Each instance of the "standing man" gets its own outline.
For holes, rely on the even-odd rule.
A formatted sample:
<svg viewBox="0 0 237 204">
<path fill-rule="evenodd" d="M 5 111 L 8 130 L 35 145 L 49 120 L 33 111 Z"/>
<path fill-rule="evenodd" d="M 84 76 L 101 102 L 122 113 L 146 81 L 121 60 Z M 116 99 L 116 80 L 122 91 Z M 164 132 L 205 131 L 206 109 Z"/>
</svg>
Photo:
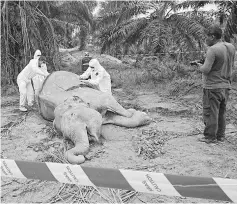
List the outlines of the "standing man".
<svg viewBox="0 0 237 204">
<path fill-rule="evenodd" d="M 90 57 L 88 52 L 85 52 L 85 57 L 83 58 L 82 59 L 81 71 L 82 73 L 86 71 L 89 66 L 89 61 L 93 58 L 91 57 Z"/>
<path fill-rule="evenodd" d="M 235 47 L 231 44 L 226 42 L 222 42 L 221 38 L 222 36 L 222 31 L 220 27 L 216 25 L 214 25 L 209 28 L 207 36 L 206 43 L 209 47 L 207 51 L 206 58 L 203 66 L 199 62 L 198 64 L 200 67 L 200 71 L 204 74 L 202 75 L 203 81 L 203 118 L 205 126 L 204 133 L 204 137 L 198 141 L 209 143 L 215 143 L 218 141 L 223 141 L 225 137 L 226 121 L 226 107 L 229 96 L 229 91 L 231 88 L 231 80 L 234 64 L 235 51 Z"/>
<path fill-rule="evenodd" d="M 29 64 L 19 73 L 17 78 L 17 82 L 19 89 L 20 95 L 20 99 L 19 110 L 24 112 L 27 111 L 26 107 L 26 101 L 28 101 L 28 105 L 31 106 L 33 105 L 34 95 L 33 86 L 32 88 L 31 79 L 34 77 L 38 74 L 46 77 L 50 74 L 45 72 L 44 72 L 39 68 L 44 64 L 46 64 L 46 58 L 43 56 L 42 56 L 39 54 L 37 58 L 30 60 Z M 33 92 L 33 97 L 32 95 Z"/>
<path fill-rule="evenodd" d="M 110 93 L 111 95 L 111 80 L 110 76 L 103 67 L 102 67 L 97 59 L 91 59 L 89 63 L 89 68 L 81 75 L 79 77 L 80 80 L 84 80 L 88 79 L 88 81 L 89 83 L 94 85 L 97 86 L 100 91 Z M 91 77 L 90 78 L 90 79 L 87 78 Z"/>
</svg>

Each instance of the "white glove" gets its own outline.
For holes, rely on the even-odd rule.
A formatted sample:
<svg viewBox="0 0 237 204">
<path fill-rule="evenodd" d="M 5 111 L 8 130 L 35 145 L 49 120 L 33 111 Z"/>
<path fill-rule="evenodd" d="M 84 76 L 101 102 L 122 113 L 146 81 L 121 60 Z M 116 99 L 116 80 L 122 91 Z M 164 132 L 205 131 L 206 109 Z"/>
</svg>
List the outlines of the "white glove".
<svg viewBox="0 0 237 204">
<path fill-rule="evenodd" d="M 96 82 L 90 79 L 89 78 L 88 82 L 93 85 L 98 85 Z"/>
<path fill-rule="evenodd" d="M 47 71 L 47 66 L 44 62 L 42 65 L 41 63 L 41 69 L 45 71 Z"/>
<path fill-rule="evenodd" d="M 79 80 L 85 80 L 83 77 L 79 76 Z"/>
</svg>

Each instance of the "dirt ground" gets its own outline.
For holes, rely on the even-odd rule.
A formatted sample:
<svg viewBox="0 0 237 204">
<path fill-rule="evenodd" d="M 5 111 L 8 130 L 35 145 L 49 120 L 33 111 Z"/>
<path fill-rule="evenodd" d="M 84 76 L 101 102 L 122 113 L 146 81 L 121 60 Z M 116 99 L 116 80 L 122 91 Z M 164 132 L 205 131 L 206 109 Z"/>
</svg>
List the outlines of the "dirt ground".
<svg viewBox="0 0 237 204">
<path fill-rule="evenodd" d="M 149 91 L 140 89 L 135 91 L 130 95 L 122 89 L 114 89 L 113 93 L 116 98 L 125 108 L 134 107 L 145 111 L 152 117 L 153 121 L 150 125 L 137 128 L 126 128 L 109 125 L 104 126 L 102 130 L 105 140 L 102 145 L 92 143 L 90 146 L 90 151 L 83 166 L 91 166 L 108 168 L 131 169 L 181 175 L 228 178 L 237 179 L 237 127 L 235 115 L 230 115 L 237 112 L 236 98 L 236 92 L 232 94 L 232 98 L 230 99 L 226 141 L 214 145 L 198 142 L 198 138 L 202 137 L 203 124 L 202 123 L 201 111 L 202 111 L 200 94 L 191 94 L 184 97 L 169 97 L 160 91 L 155 90 Z M 18 95 L 4 96 L 1 101 L 1 158 L 5 158 L 17 160 L 38 161 L 51 152 L 59 151 L 63 146 L 63 142 L 62 138 L 58 138 L 53 131 L 52 123 L 44 120 L 38 113 L 36 107 L 27 113 L 21 113 L 17 110 L 18 104 Z M 59 183 L 43 181 L 43 182 L 20 179 L 12 179 L 1 177 L 1 203 L 44 203 L 52 201 L 52 197 L 58 194 L 63 185 Z M 132 203 L 224 203 L 220 201 L 192 198 L 160 196 L 138 193 L 126 201 Z M 124 201 L 113 198 L 110 190 L 99 188 L 100 194 L 94 194 L 86 201 L 90 203 L 96 202 L 108 203 Z M 53 202 L 71 202 L 70 200 L 58 199 Z"/>
</svg>

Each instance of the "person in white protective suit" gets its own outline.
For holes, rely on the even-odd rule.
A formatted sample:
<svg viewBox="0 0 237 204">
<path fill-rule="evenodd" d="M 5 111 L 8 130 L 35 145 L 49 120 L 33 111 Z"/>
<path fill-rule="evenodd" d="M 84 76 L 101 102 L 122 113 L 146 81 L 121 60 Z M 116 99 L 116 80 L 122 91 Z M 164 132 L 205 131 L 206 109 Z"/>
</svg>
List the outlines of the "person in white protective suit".
<svg viewBox="0 0 237 204">
<path fill-rule="evenodd" d="M 89 66 L 87 70 L 81 75 L 79 77 L 80 80 L 82 80 L 88 79 L 89 84 L 90 83 L 97 86 L 98 87 L 100 91 L 104 92 L 111 93 L 111 78 L 110 76 L 103 67 L 102 67 L 97 59 L 93 59 L 89 61 Z M 91 79 L 89 79 L 87 78 L 91 77 Z"/>
<path fill-rule="evenodd" d="M 42 75 L 38 74 L 36 76 L 32 78 L 33 86 L 35 92 L 35 96 L 38 97 L 39 93 L 39 92 L 41 89 L 44 81 L 46 77 Z M 44 64 L 41 64 L 41 68 L 40 68 L 42 72 L 46 73 L 44 74 L 49 74 L 47 70 L 47 66 L 44 62 Z M 37 50 L 34 55 L 34 59 L 38 59 L 39 57 L 38 58 L 39 53 L 41 56 L 41 54 L 40 50 Z"/>
<path fill-rule="evenodd" d="M 20 102 L 19 107 L 20 111 L 27 111 L 26 107 L 26 101 L 27 101 L 29 106 L 31 106 L 33 105 L 34 97 L 34 91 L 32 86 L 31 79 L 37 75 L 38 74 L 46 77 L 47 76 L 50 74 L 48 73 L 43 72 L 40 68 L 43 64 L 46 64 L 46 58 L 43 56 L 41 56 L 41 53 L 38 49 L 35 54 L 34 59 L 31 59 L 27 66 L 19 73 L 17 79 L 17 83 L 19 88 L 20 96 Z"/>
</svg>

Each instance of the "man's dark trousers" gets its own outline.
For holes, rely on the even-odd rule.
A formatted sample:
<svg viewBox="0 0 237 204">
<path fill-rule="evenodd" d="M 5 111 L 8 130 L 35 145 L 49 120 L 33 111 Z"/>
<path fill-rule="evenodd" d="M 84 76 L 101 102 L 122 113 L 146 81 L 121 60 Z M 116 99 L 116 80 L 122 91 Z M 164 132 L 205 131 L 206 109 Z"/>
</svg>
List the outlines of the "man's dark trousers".
<svg viewBox="0 0 237 204">
<path fill-rule="evenodd" d="M 226 107 L 229 96 L 229 89 L 203 89 L 203 118 L 205 126 L 204 133 L 204 137 L 207 139 L 213 140 L 217 139 L 220 140 L 220 139 L 225 137 L 226 121 Z"/>
</svg>

